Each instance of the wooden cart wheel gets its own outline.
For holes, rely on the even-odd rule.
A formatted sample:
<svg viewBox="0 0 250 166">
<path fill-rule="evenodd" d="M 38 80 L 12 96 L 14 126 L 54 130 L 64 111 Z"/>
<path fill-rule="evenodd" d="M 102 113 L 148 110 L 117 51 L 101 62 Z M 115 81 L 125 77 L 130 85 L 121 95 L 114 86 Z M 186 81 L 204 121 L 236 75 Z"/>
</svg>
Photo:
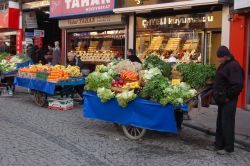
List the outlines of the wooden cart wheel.
<svg viewBox="0 0 250 166">
<path fill-rule="evenodd" d="M 34 93 L 34 100 L 37 105 L 41 107 L 43 107 L 47 105 L 47 95 L 44 93 L 37 91 Z"/>
<path fill-rule="evenodd" d="M 128 138 L 133 140 L 137 140 L 141 138 L 145 135 L 146 131 L 146 129 L 139 128 L 130 126 L 126 126 L 122 125 L 122 128 L 124 133 Z"/>
</svg>

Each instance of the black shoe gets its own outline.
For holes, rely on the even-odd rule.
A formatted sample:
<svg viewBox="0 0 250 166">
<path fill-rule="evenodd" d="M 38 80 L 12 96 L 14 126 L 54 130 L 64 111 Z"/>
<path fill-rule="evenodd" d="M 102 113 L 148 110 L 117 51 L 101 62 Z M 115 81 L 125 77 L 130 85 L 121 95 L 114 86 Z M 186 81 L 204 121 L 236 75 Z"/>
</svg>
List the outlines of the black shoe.
<svg viewBox="0 0 250 166">
<path fill-rule="evenodd" d="M 184 113 L 183 116 L 183 120 L 191 120 L 191 119 L 188 113 Z"/>
<path fill-rule="evenodd" d="M 221 150 L 217 151 L 217 154 L 220 155 L 228 155 L 233 154 L 233 150 L 232 152 L 229 152 L 225 150 Z"/>
<path fill-rule="evenodd" d="M 206 146 L 206 148 L 204 149 L 211 151 L 219 151 L 225 149 L 223 147 L 219 147 L 214 144 L 216 143 L 214 143 L 210 146 Z"/>
</svg>

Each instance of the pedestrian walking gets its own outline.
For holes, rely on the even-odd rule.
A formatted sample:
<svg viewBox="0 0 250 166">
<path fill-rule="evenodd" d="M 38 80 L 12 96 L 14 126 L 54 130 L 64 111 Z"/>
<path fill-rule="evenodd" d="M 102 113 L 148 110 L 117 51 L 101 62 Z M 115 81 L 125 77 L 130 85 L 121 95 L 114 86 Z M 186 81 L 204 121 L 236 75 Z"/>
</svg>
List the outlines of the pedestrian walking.
<svg viewBox="0 0 250 166">
<path fill-rule="evenodd" d="M 59 65 L 61 62 L 61 52 L 59 44 L 60 44 L 57 40 L 55 43 L 55 47 L 53 48 L 52 61 L 52 65 Z"/>
<path fill-rule="evenodd" d="M 215 150 L 217 150 L 217 153 L 222 155 L 227 154 L 234 152 L 235 128 L 235 119 L 238 97 L 243 87 L 244 74 L 243 70 L 239 64 L 234 58 L 234 57 L 226 46 L 222 46 L 217 50 L 217 55 L 220 65 L 217 70 L 214 82 L 213 89 L 213 96 L 218 106 L 218 110 L 216 130 L 215 146 Z"/>
</svg>

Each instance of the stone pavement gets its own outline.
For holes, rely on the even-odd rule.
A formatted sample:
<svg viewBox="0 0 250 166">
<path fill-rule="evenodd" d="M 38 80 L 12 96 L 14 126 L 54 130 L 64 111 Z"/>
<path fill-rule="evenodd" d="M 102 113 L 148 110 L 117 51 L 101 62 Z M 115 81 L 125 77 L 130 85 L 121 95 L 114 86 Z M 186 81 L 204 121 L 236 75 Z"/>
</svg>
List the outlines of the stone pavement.
<svg viewBox="0 0 250 166">
<path fill-rule="evenodd" d="M 133 141 L 126 138 L 120 128 L 111 123 L 86 119 L 82 117 L 82 105 L 76 104 L 75 109 L 68 111 L 56 111 L 36 106 L 32 100 L 31 96 L 25 93 L 17 93 L 13 98 L 0 98 L 0 166 L 114 166 L 152 166 L 156 165 L 169 166 L 202 166 L 206 165 L 211 166 L 220 166 L 227 165 L 248 166 L 250 162 L 250 152 L 244 150 L 238 145 L 236 146 L 235 153 L 229 156 L 218 156 L 215 152 L 206 150 L 206 146 L 212 144 L 213 138 L 201 132 L 188 128 L 184 127 L 180 135 L 172 135 L 172 134 L 149 131 L 143 139 L 138 141 Z"/>
<path fill-rule="evenodd" d="M 212 105 L 208 108 L 203 107 L 199 110 L 197 109 L 193 109 L 189 114 L 191 118 L 191 120 L 185 120 L 184 123 L 185 125 L 199 129 L 209 133 L 214 134 L 216 130 L 217 107 L 217 106 Z M 250 111 L 246 111 L 244 110 L 238 109 L 236 115 L 236 122 L 235 126 L 236 142 L 239 142 L 246 146 L 250 147 Z"/>
</svg>

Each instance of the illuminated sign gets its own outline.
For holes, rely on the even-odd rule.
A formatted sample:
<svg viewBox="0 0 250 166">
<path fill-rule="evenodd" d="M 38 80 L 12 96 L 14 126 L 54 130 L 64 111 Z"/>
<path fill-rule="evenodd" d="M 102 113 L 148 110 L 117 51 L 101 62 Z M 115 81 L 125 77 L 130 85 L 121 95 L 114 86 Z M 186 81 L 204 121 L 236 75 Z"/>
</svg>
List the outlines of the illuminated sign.
<svg viewBox="0 0 250 166">
<path fill-rule="evenodd" d="M 146 19 L 142 20 L 142 25 L 145 29 L 146 28 L 153 26 L 157 26 L 172 25 L 177 25 L 179 26 L 183 24 L 197 23 L 201 23 L 212 22 L 214 21 L 214 17 L 213 16 L 209 16 L 193 17 L 184 17 L 179 16 L 181 17 L 164 17 L 160 18 Z"/>
<path fill-rule="evenodd" d="M 51 0 L 50 3 L 50 17 L 61 17 L 79 15 L 84 15 L 94 13 L 110 12 L 112 12 L 114 8 L 114 0 Z"/>
</svg>

